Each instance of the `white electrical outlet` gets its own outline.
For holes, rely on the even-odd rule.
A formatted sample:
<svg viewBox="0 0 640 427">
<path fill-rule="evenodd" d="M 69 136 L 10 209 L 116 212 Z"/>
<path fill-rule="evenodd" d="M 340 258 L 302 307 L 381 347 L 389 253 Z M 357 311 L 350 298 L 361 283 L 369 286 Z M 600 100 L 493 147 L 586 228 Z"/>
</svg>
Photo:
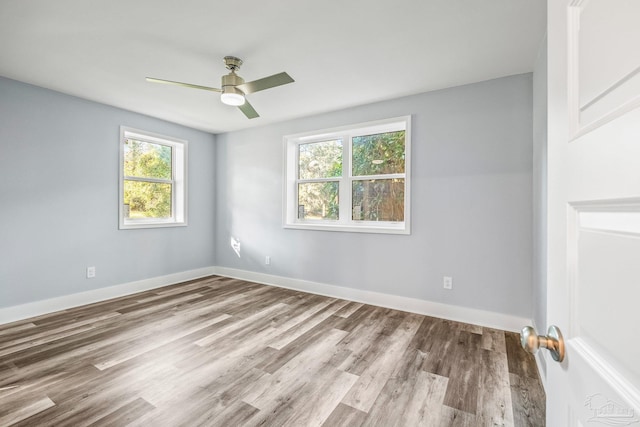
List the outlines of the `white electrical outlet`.
<svg viewBox="0 0 640 427">
<path fill-rule="evenodd" d="M 270 256 L 267 255 L 265 258 L 265 265 L 270 265 Z"/>
<path fill-rule="evenodd" d="M 453 283 L 452 277 L 446 276 L 444 276 L 443 279 L 443 285 L 444 289 L 448 289 L 451 290 L 452 288 L 452 281 Z"/>
<path fill-rule="evenodd" d="M 86 274 L 87 274 L 87 278 L 94 278 L 96 275 L 96 270 L 94 266 L 89 266 L 91 267 L 87 267 Z"/>
</svg>

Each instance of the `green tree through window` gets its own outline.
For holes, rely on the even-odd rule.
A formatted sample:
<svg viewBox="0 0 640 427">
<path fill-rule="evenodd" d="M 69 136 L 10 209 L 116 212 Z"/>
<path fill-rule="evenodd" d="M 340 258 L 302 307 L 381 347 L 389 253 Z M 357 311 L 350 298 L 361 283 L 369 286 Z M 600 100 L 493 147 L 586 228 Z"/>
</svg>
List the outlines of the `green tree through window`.
<svg viewBox="0 0 640 427">
<path fill-rule="evenodd" d="M 129 139 L 125 141 L 124 151 L 124 204 L 129 206 L 129 218 L 167 218 L 171 216 L 172 196 L 172 147 Z"/>
<path fill-rule="evenodd" d="M 326 179 L 341 177 L 342 173 L 342 155 L 343 149 L 342 140 L 332 140 L 313 143 L 299 144 L 299 157 L 298 174 L 300 180 L 306 180 L 298 184 L 298 214 L 300 219 L 324 219 L 337 220 L 339 213 L 339 190 L 338 181 Z"/>
<path fill-rule="evenodd" d="M 398 177 L 390 179 L 385 179 L 385 175 L 396 174 L 403 174 L 405 170 L 405 131 L 397 131 L 361 136 L 357 136 L 352 139 L 352 175 L 354 179 L 352 186 L 352 204 L 353 220 L 360 221 L 389 221 L 396 222 L 404 220 L 404 179 Z"/>
<path fill-rule="evenodd" d="M 404 116 L 373 121 L 364 123 L 285 136 L 285 193 L 283 223 L 286 228 L 317 230 L 397 234 L 410 234 L 410 172 L 411 116 Z"/>
</svg>

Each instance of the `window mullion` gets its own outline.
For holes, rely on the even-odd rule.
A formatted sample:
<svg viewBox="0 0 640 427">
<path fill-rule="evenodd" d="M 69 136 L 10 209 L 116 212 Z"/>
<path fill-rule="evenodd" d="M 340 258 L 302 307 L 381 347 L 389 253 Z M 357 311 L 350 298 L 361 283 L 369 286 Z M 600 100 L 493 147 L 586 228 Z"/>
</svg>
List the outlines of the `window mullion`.
<svg viewBox="0 0 640 427">
<path fill-rule="evenodd" d="M 124 176 L 124 180 L 134 181 L 145 182 L 160 183 L 165 184 L 169 184 L 173 185 L 175 181 L 172 179 L 164 179 L 156 178 L 144 177 Z"/>
<path fill-rule="evenodd" d="M 397 174 L 385 174 L 373 175 L 369 175 L 357 176 L 351 178 L 354 180 L 371 180 L 392 179 L 404 179 L 407 175 L 403 173 L 399 173 Z"/>
<path fill-rule="evenodd" d="M 171 205 L 171 211 L 170 215 L 171 219 L 176 219 L 176 189 L 174 184 L 176 180 L 176 156 L 175 147 L 171 145 Z"/>
<path fill-rule="evenodd" d="M 338 176 L 336 177 L 323 178 L 319 178 L 299 179 L 295 181 L 298 183 L 312 183 L 319 182 L 317 183 L 326 182 L 333 182 L 340 181 L 341 178 Z"/>
<path fill-rule="evenodd" d="M 343 150 L 342 175 L 339 186 L 339 221 L 346 224 L 351 222 L 352 215 L 351 210 L 351 182 L 350 178 L 351 174 L 351 137 L 348 133 L 341 137 L 343 142 Z"/>
</svg>

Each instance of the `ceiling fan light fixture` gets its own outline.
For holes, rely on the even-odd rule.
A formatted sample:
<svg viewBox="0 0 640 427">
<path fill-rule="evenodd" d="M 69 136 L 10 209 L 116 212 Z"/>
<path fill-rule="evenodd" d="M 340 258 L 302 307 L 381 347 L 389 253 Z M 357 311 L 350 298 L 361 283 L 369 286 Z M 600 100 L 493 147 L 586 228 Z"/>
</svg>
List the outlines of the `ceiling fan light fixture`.
<svg viewBox="0 0 640 427">
<path fill-rule="evenodd" d="M 204 86 L 176 81 L 147 77 L 147 81 L 155 83 L 162 83 L 221 93 L 221 102 L 227 105 L 235 106 L 249 119 L 260 117 L 251 104 L 245 99 L 245 95 L 295 82 L 286 72 L 283 72 L 245 83 L 244 79 L 236 74 L 243 62 L 241 59 L 233 56 L 225 56 L 224 61 L 225 65 L 229 73 L 221 77 L 221 89 L 213 87 Z"/>
<path fill-rule="evenodd" d="M 227 87 L 223 89 L 221 96 L 221 100 L 224 104 L 234 106 L 242 106 L 245 102 L 245 98 L 243 93 L 239 90 L 234 87 Z"/>
</svg>

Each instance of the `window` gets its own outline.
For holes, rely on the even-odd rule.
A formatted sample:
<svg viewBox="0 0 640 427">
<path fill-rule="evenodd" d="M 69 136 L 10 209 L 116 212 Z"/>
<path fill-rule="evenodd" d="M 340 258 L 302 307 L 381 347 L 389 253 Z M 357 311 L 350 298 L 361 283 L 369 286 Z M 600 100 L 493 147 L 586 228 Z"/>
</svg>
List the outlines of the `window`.
<svg viewBox="0 0 640 427">
<path fill-rule="evenodd" d="M 390 119 L 335 129 L 285 136 L 285 188 L 284 227 L 291 228 L 362 232 L 409 234 L 409 186 L 410 116 Z"/>
<path fill-rule="evenodd" d="M 186 226 L 186 175 L 187 141 L 122 127 L 121 131 L 120 154 L 120 190 L 119 203 L 120 229 L 178 226 Z"/>
</svg>

